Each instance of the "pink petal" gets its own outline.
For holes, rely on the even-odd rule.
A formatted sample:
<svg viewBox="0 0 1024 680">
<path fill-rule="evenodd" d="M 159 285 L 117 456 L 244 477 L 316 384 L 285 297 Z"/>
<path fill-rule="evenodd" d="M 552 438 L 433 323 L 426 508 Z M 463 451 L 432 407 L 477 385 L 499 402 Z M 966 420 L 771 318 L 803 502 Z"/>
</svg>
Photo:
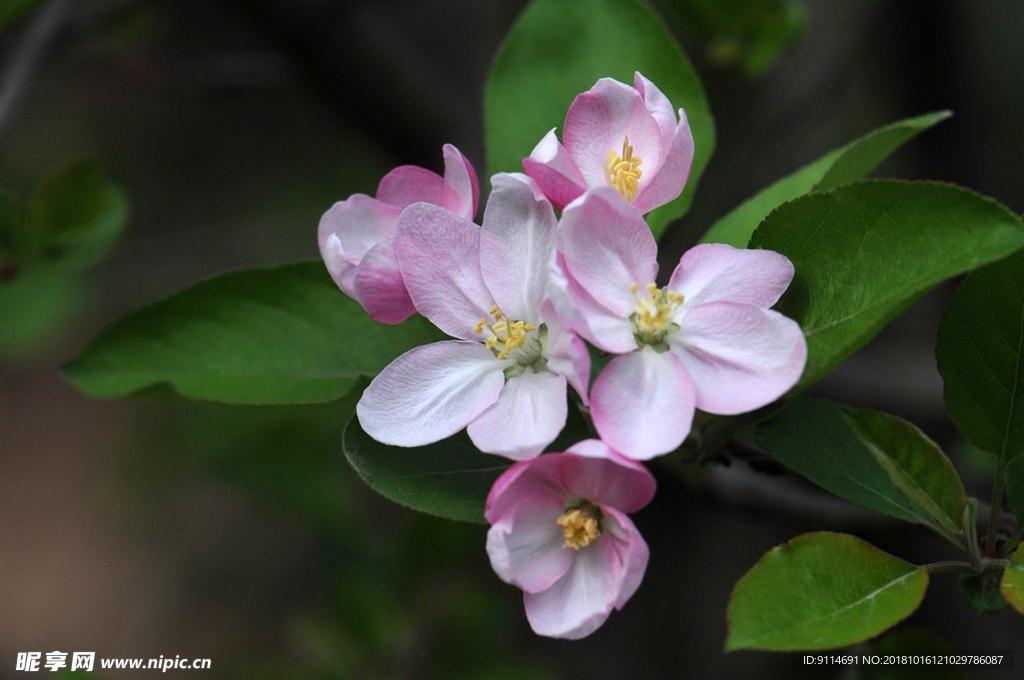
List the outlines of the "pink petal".
<svg viewBox="0 0 1024 680">
<path fill-rule="evenodd" d="M 523 169 L 538 185 L 557 210 L 563 210 L 565 206 L 584 192 L 586 188 L 586 184 L 576 165 L 569 156 L 568 152 L 557 139 L 554 129 L 551 129 L 532 151 L 529 157 L 523 159 Z"/>
<path fill-rule="evenodd" d="M 472 330 L 479 318 L 486 317 L 494 301 L 484 282 L 480 267 L 480 228 L 443 208 L 423 203 L 408 206 L 400 217 L 395 247 L 404 282 L 416 309 L 439 328 L 453 337 L 468 339 L 483 339 Z"/>
<path fill-rule="evenodd" d="M 555 311 L 552 301 L 547 299 L 540 307 L 540 318 L 547 330 L 547 344 L 543 355 L 547 361 L 547 369 L 553 373 L 564 376 L 580 397 L 584 404 L 589 404 L 589 383 L 591 367 L 590 355 L 584 343 L 562 323 Z"/>
<path fill-rule="evenodd" d="M 689 433 L 694 413 L 694 392 L 689 378 L 678 358 L 670 352 L 657 352 L 648 345 L 638 351 L 616 357 L 602 371 L 593 384 L 591 395 L 591 406 L 594 425 L 601 437 L 614 449 L 631 458 L 643 460 L 674 451 Z"/>
<path fill-rule="evenodd" d="M 612 312 L 594 300 L 586 290 L 567 273 L 563 254 L 558 254 L 549 272 L 548 288 L 549 300 L 557 318 L 568 328 L 582 336 L 601 349 L 607 352 L 623 353 L 636 349 L 635 330 L 631 321 L 625 316 Z"/>
<path fill-rule="evenodd" d="M 624 569 L 620 555 L 612 541 L 599 539 L 576 553 L 574 563 L 568 572 L 551 587 L 541 592 L 523 594 L 527 617 L 532 628 L 537 634 L 555 638 L 580 639 L 590 634 L 602 625 L 615 606 L 620 594 Z"/>
<path fill-rule="evenodd" d="M 475 446 L 483 452 L 500 455 L 517 460 L 535 457 L 554 440 L 565 426 L 567 411 L 566 379 L 547 371 L 535 372 L 528 367 L 522 374 L 507 380 L 495 403 L 468 426 L 468 433 Z"/>
<path fill-rule="evenodd" d="M 471 163 L 454 145 L 444 144 L 443 151 L 445 166 L 444 180 L 446 188 L 441 205 L 460 217 L 472 221 L 476 214 L 479 202 L 479 185 L 475 171 Z"/>
<path fill-rule="evenodd" d="M 559 497 L 547 496 L 534 496 L 522 499 L 488 530 L 486 548 L 493 569 L 502 580 L 529 592 L 537 592 L 548 589 L 569 570 L 575 558 L 574 550 L 564 547 L 564 536 L 556 520 L 566 509 Z"/>
<path fill-rule="evenodd" d="M 685 111 L 679 110 L 680 121 L 665 149 L 665 153 L 660 166 L 657 171 L 643 177 L 639 185 L 639 191 L 633 204 L 642 213 L 646 213 L 677 198 L 682 192 L 689 177 L 694 155 L 694 142 Z"/>
<path fill-rule="evenodd" d="M 606 166 L 610 150 L 620 154 L 626 137 L 634 149 L 634 156 L 642 159 L 640 187 L 644 189 L 647 179 L 657 173 L 662 161 L 661 133 L 657 123 L 646 107 L 643 97 L 632 87 L 609 78 L 602 78 L 588 91 L 577 96 L 567 111 L 563 133 L 563 141 L 566 149 L 585 180 L 588 188 L 607 186 Z"/>
<path fill-rule="evenodd" d="M 435 172 L 414 165 L 403 165 L 395 168 L 382 178 L 378 186 L 376 195 L 379 200 L 401 209 L 418 202 L 424 202 L 440 206 L 444 206 L 448 189 L 445 180 Z"/>
<path fill-rule="evenodd" d="M 489 523 L 494 524 L 498 522 L 524 499 L 545 496 L 555 497 L 564 503 L 569 497 L 562 484 L 561 473 L 561 457 L 557 454 L 549 454 L 516 463 L 509 468 L 496 480 L 489 493 L 485 506 L 485 517 Z"/>
<path fill-rule="evenodd" d="M 641 287 L 655 280 L 657 273 L 657 248 L 654 238 L 639 212 L 612 187 L 599 187 L 588 192 L 565 209 L 558 231 L 558 245 L 566 271 L 595 301 L 617 316 L 627 317 L 634 312 L 637 302 L 631 288 L 634 284 Z"/>
<path fill-rule="evenodd" d="M 367 253 L 355 271 L 354 285 L 356 298 L 372 318 L 380 323 L 395 324 L 402 322 L 416 311 L 405 287 L 394 251 L 394 241 L 389 239 L 378 244 Z"/>
<path fill-rule="evenodd" d="M 686 308 L 717 301 L 756 305 L 760 307 L 771 307 L 788 287 L 794 275 L 794 267 L 786 257 L 773 251 L 738 249 L 728 245 L 708 243 L 695 246 L 684 253 L 670 280 L 668 288 L 683 295 Z"/>
<path fill-rule="evenodd" d="M 603 507 L 604 517 L 603 530 L 608 538 L 615 546 L 623 565 L 618 594 L 615 601 L 615 609 L 621 609 L 637 590 L 643 579 L 649 558 L 648 547 L 636 527 L 628 517 L 614 507 Z"/>
<path fill-rule="evenodd" d="M 648 79 L 638 72 L 634 73 L 634 87 L 644 99 L 645 106 L 657 123 L 661 134 L 662 148 L 666 149 L 670 146 L 671 139 L 677 127 L 677 121 L 676 114 L 668 98 Z"/>
<path fill-rule="evenodd" d="M 318 241 L 322 255 L 334 279 L 349 296 L 355 297 L 353 280 L 354 269 L 370 249 L 395 233 L 400 210 L 365 195 L 356 194 L 344 201 L 336 203 L 322 216 L 318 228 Z"/>
<path fill-rule="evenodd" d="M 415 348 L 398 357 L 377 376 L 365 390 L 356 408 L 360 424 L 366 433 L 381 443 L 408 447 L 426 445 L 446 438 L 463 429 L 496 401 L 504 383 L 503 371 L 509 363 L 496 360 L 493 354 L 482 345 L 474 342 L 444 341 Z"/>
<path fill-rule="evenodd" d="M 563 456 L 560 470 L 562 485 L 573 498 L 585 499 L 602 506 L 610 506 L 625 512 L 634 512 L 646 506 L 653 498 L 656 488 L 654 477 L 641 463 L 629 459 L 610 448 L 605 442 L 595 439 L 581 441 L 569 448 Z"/>
<path fill-rule="evenodd" d="M 692 381 L 698 408 L 712 413 L 729 415 L 747 412 L 768 404 L 785 394 L 799 380 L 805 364 L 807 350 L 804 335 L 796 322 L 772 310 L 766 310 L 756 306 L 723 302 L 712 302 L 689 309 L 681 320 L 681 329 L 668 337 L 674 354 L 681 360 Z"/>
<path fill-rule="evenodd" d="M 554 237 L 557 223 L 552 206 L 529 177 L 521 174 L 498 173 L 492 177 L 492 190 L 485 209 L 480 242 L 480 264 L 484 279 L 500 309 L 510 318 L 536 324 L 539 319 L 539 307 L 546 296 L 548 272 L 554 253 Z"/>
</svg>

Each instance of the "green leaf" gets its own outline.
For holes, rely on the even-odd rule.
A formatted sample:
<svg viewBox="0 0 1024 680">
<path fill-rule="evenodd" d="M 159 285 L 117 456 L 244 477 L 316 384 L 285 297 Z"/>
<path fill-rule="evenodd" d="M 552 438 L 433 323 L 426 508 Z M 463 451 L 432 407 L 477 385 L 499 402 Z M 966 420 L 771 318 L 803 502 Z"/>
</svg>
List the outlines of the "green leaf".
<svg viewBox="0 0 1024 680">
<path fill-rule="evenodd" d="M 31 202 L 28 210 L 29 226 L 37 247 L 45 257 L 57 257 L 70 268 L 81 268 L 91 265 L 101 258 L 115 243 L 126 221 L 128 210 L 128 201 L 119 189 L 108 182 L 98 164 L 94 160 L 83 159 L 71 162 L 56 171 L 41 184 Z"/>
<path fill-rule="evenodd" d="M 640 0 L 535 0 L 513 26 L 492 66 L 485 93 L 485 135 L 489 173 L 520 170 L 522 161 L 550 129 L 562 126 L 567 109 L 576 95 L 591 88 L 600 77 L 611 77 L 632 85 L 634 72 L 639 71 L 657 85 L 677 109 L 685 108 L 695 141 L 695 156 L 687 187 L 680 198 L 648 214 L 648 223 L 657 237 L 662 233 L 668 223 L 685 213 L 715 144 L 715 129 L 703 89 L 693 66 L 657 15 Z"/>
<path fill-rule="evenodd" d="M 43 3 L 43 0 L 4 0 L 0 5 L 0 32 L 4 31 L 8 27 L 27 13 Z"/>
<path fill-rule="evenodd" d="M 970 573 L 961 574 L 958 579 L 958 586 L 962 596 L 972 611 L 978 614 L 994 614 L 1006 609 L 1007 602 L 1000 593 L 1000 574 L 996 572 L 987 572 L 982 574 Z"/>
<path fill-rule="evenodd" d="M 487 495 L 495 480 L 511 465 L 510 461 L 478 451 L 464 432 L 446 440 L 423 447 L 406 448 L 390 447 L 374 440 L 362 430 L 357 419 L 353 417 L 346 428 L 344 438 L 344 453 L 350 464 L 371 488 L 393 501 L 415 510 L 444 518 L 466 522 L 485 523 L 483 511 Z"/>
<path fill-rule="evenodd" d="M 375 322 L 355 303 L 338 290 L 319 260 L 274 268 L 247 270 L 218 276 L 124 318 L 107 329 L 80 356 L 64 367 L 64 375 L 85 395 L 104 398 L 133 396 L 154 388 L 183 397 L 225 403 L 260 405 L 325 402 L 344 396 L 359 376 L 376 374 L 398 355 L 418 345 L 442 339 L 441 333 L 420 316 L 393 327 Z"/>
<path fill-rule="evenodd" d="M 769 551 L 736 584 L 729 603 L 727 651 L 746 649 L 781 651 L 829 649 L 853 645 L 875 636 L 906 618 L 918 608 L 930 580 L 925 570 L 886 553 L 853 536 L 828 532 L 804 534 Z"/>
<path fill-rule="evenodd" d="M 485 524 L 483 513 L 487 494 L 497 477 L 511 465 L 511 461 L 478 451 L 464 432 L 446 440 L 422 447 L 409 448 L 391 447 L 374 440 L 362 430 L 357 419 L 353 416 L 345 430 L 344 449 L 347 460 L 368 485 L 382 495 L 409 508 L 444 518 Z M 555 441 L 548 447 L 548 451 L 563 451 L 573 444 L 592 436 L 579 409 L 570 404 L 566 426 Z"/>
<path fill-rule="evenodd" d="M 1012 556 L 1010 565 L 1004 572 L 1000 587 L 1001 593 L 1005 600 L 1019 612 L 1024 615 L 1024 544 L 1021 544 Z"/>
<path fill-rule="evenodd" d="M 757 428 L 757 442 L 788 467 L 827 490 L 851 502 L 906 521 L 926 525 L 951 538 L 958 535 L 964 511 L 965 493 L 960 477 L 940 448 L 911 423 L 884 413 L 844 406 L 831 402 L 801 398 L 792 402 L 777 416 Z"/>
<path fill-rule="evenodd" d="M 960 285 L 951 300 L 939 331 L 936 352 L 938 367 L 944 381 L 944 396 L 948 411 L 960 430 L 977 446 L 991 453 L 1005 464 L 1024 453 L 1024 251 L 973 273 Z"/>
<path fill-rule="evenodd" d="M 73 318 L 82 294 L 82 284 L 49 265 L 37 265 L 23 269 L 17 268 L 9 278 L 0 277 L 0 356 L 17 358 L 33 353 L 51 345 Z"/>
<path fill-rule="evenodd" d="M 762 190 L 714 223 L 701 240 L 705 242 L 725 243 L 740 248 L 746 247 L 755 229 L 770 212 L 785 202 L 807 193 L 825 191 L 866 176 L 891 154 L 915 136 L 952 115 L 947 111 L 941 111 L 896 122 L 876 130 L 828 154 Z"/>
<path fill-rule="evenodd" d="M 1024 246 L 1024 227 L 1018 217 L 996 202 L 959 187 L 940 183 L 866 180 L 824 192 L 802 196 L 779 207 L 764 220 L 751 239 L 751 247 L 774 250 L 786 255 L 795 265 L 796 277 L 775 309 L 801 323 L 808 342 L 808 361 L 800 386 L 813 383 L 875 336 L 889 321 L 941 281 L 1002 258 Z"/>
</svg>

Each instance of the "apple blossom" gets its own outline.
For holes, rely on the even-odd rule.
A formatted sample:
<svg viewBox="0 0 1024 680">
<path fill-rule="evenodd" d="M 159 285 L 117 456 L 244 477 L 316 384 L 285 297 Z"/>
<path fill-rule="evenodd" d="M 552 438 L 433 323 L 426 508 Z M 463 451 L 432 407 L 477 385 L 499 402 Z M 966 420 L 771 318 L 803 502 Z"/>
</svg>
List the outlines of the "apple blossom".
<svg viewBox="0 0 1024 680">
<path fill-rule="evenodd" d="M 484 515 L 491 525 L 487 538 L 487 551 L 493 568 L 501 579 L 522 589 L 527 617 L 534 632 L 545 636 L 575 639 L 585 637 L 601 626 L 613 609 L 621 609 L 638 588 L 648 563 L 647 545 L 627 515 L 649 504 L 655 492 L 655 479 L 642 465 L 621 456 L 599 440 L 585 440 L 561 453 L 548 454 L 515 464 L 501 475 L 490 491 Z"/>
<path fill-rule="evenodd" d="M 566 325 L 603 350 L 616 354 L 595 380 L 591 390 L 591 412 L 597 432 L 611 447 L 633 458 L 646 459 L 675 450 L 689 433 L 695 408 L 711 413 L 729 415 L 750 411 L 770 403 L 788 391 L 800 378 L 806 359 L 806 341 L 798 324 L 770 308 L 787 288 L 794 274 L 790 260 L 773 251 L 737 249 L 723 244 L 701 244 L 684 253 L 666 287 L 657 287 L 657 246 L 640 213 L 613 188 L 605 187 L 590 191 L 565 209 L 558 232 L 558 255 L 553 277 L 552 298 Z"/>
<path fill-rule="evenodd" d="M 415 166 L 401 166 L 391 171 L 380 181 L 375 198 L 362 194 L 356 194 L 343 201 L 334 204 L 324 215 L 319 223 L 318 238 L 321 255 L 331 275 L 342 291 L 360 303 L 372 318 L 380 322 L 393 324 L 403 321 L 416 311 L 404 285 L 395 257 L 393 239 L 402 210 L 413 203 L 424 202 L 440 206 L 467 220 L 472 220 L 476 213 L 479 200 L 479 188 L 473 165 L 453 146 L 447 143 L 443 148 L 445 171 L 444 178 L 431 171 Z"/>
<path fill-rule="evenodd" d="M 561 209 L 588 189 L 603 186 L 613 186 L 641 212 L 645 213 L 678 197 L 686 184 L 693 160 L 694 144 L 684 109 L 678 109 L 678 121 L 669 99 L 652 83 L 637 71 L 633 87 L 607 77 L 602 78 L 588 91 L 578 95 L 566 112 L 561 144 L 552 128 L 523 162 L 525 172 L 535 180 L 557 209 Z"/>
<path fill-rule="evenodd" d="M 468 427 L 468 434 L 478 449 L 516 459 L 534 457 L 550 444 L 564 427 L 567 414 L 567 383 L 586 399 L 590 356 L 581 340 L 563 328 L 546 299 L 549 267 L 554 255 L 556 220 L 552 207 L 529 177 L 519 174 L 495 174 L 482 228 L 443 208 L 423 203 L 412 205 L 401 214 L 394 246 L 404 283 L 417 310 L 453 339 L 415 348 L 397 358 L 370 383 L 356 409 L 363 430 L 382 443 L 400 446 L 418 446 L 438 441 Z"/>
</svg>

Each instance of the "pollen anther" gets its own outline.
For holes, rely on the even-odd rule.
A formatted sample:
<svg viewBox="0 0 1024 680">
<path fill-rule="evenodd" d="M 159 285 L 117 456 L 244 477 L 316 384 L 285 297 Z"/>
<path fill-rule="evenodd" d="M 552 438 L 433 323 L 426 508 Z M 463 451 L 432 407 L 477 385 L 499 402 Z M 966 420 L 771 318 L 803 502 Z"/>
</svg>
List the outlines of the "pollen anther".
<svg viewBox="0 0 1024 680">
<path fill-rule="evenodd" d="M 639 187 L 639 181 L 643 174 L 641 169 L 642 159 L 633 155 L 633 146 L 629 144 L 628 136 L 625 136 L 620 156 L 614 149 L 608 151 L 605 167 L 606 178 L 609 185 L 617 189 L 623 197 L 632 202 L 638 193 Z"/>
<path fill-rule="evenodd" d="M 601 535 L 600 523 L 601 517 L 601 510 L 589 502 L 585 502 L 577 507 L 567 509 L 556 521 L 559 526 L 561 526 L 564 540 L 563 547 L 579 550 L 585 547 Z"/>
</svg>

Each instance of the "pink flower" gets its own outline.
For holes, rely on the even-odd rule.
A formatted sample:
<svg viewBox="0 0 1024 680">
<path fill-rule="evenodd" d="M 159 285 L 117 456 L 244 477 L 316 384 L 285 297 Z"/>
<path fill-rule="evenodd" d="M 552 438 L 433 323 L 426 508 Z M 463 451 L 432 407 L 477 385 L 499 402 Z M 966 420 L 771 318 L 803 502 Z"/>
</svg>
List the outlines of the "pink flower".
<svg viewBox="0 0 1024 680">
<path fill-rule="evenodd" d="M 545 300 L 557 222 L 551 206 L 528 177 L 520 174 L 496 174 L 492 179 L 493 189 L 485 211 L 482 228 L 440 207 L 422 203 L 408 207 L 400 218 L 394 247 L 404 282 L 417 310 L 454 339 L 418 347 L 397 358 L 370 383 L 356 409 L 362 428 L 379 442 L 399 446 L 420 446 L 443 439 L 467 427 L 470 438 L 479 450 L 518 459 L 535 456 L 551 443 L 563 428 L 567 414 L 567 382 L 585 399 L 589 374 L 589 355 L 581 340 L 564 329 Z"/>
<path fill-rule="evenodd" d="M 648 547 L 626 513 L 637 511 L 649 503 L 655 492 L 655 480 L 643 466 L 620 456 L 599 440 L 587 440 L 577 444 L 564 453 L 549 454 L 513 465 L 494 484 L 487 501 L 485 515 L 491 526 L 487 538 L 487 550 L 492 566 L 501 579 L 523 590 L 527 617 L 533 630 L 540 635 L 573 639 L 585 637 L 602 625 L 613 609 L 621 609 L 638 588 L 648 563 Z"/>
<path fill-rule="evenodd" d="M 689 434 L 695 407 L 710 413 L 730 415 L 754 410 L 782 396 L 798 381 L 806 361 L 806 341 L 798 324 L 770 308 L 787 288 L 794 274 L 790 260 L 773 251 L 736 249 L 722 244 L 701 244 L 684 253 L 665 288 L 654 284 L 658 271 L 656 242 L 640 214 L 611 187 L 593 189 L 565 209 L 558 232 L 558 266 L 553 269 L 552 298 L 565 324 L 601 349 L 617 355 L 602 371 L 591 387 L 591 412 L 597 432 L 611 447 L 635 459 L 646 459 L 675 450 Z"/>
<path fill-rule="evenodd" d="M 566 113 L 561 144 L 552 128 L 523 162 L 525 172 L 535 180 L 559 211 L 588 189 L 609 185 L 615 188 L 643 214 L 680 196 L 687 181 L 693 160 L 694 144 L 684 109 L 679 109 L 678 118 L 666 96 L 652 83 L 639 73 L 635 73 L 633 87 L 609 78 L 602 78 L 588 91 L 577 96 Z"/>
<path fill-rule="evenodd" d="M 416 311 L 404 285 L 395 256 L 393 239 L 402 210 L 413 203 L 424 202 L 440 206 L 467 220 L 473 220 L 479 201 L 479 189 L 476 175 L 469 162 L 453 145 L 444 145 L 445 173 L 443 178 L 435 173 L 417 166 L 401 166 L 388 173 L 379 183 L 376 199 L 359 193 L 335 204 L 320 220 L 318 232 L 318 240 L 322 257 L 331 275 L 342 291 L 360 303 L 372 318 L 380 322 L 394 324 L 403 321 Z"/>
</svg>

